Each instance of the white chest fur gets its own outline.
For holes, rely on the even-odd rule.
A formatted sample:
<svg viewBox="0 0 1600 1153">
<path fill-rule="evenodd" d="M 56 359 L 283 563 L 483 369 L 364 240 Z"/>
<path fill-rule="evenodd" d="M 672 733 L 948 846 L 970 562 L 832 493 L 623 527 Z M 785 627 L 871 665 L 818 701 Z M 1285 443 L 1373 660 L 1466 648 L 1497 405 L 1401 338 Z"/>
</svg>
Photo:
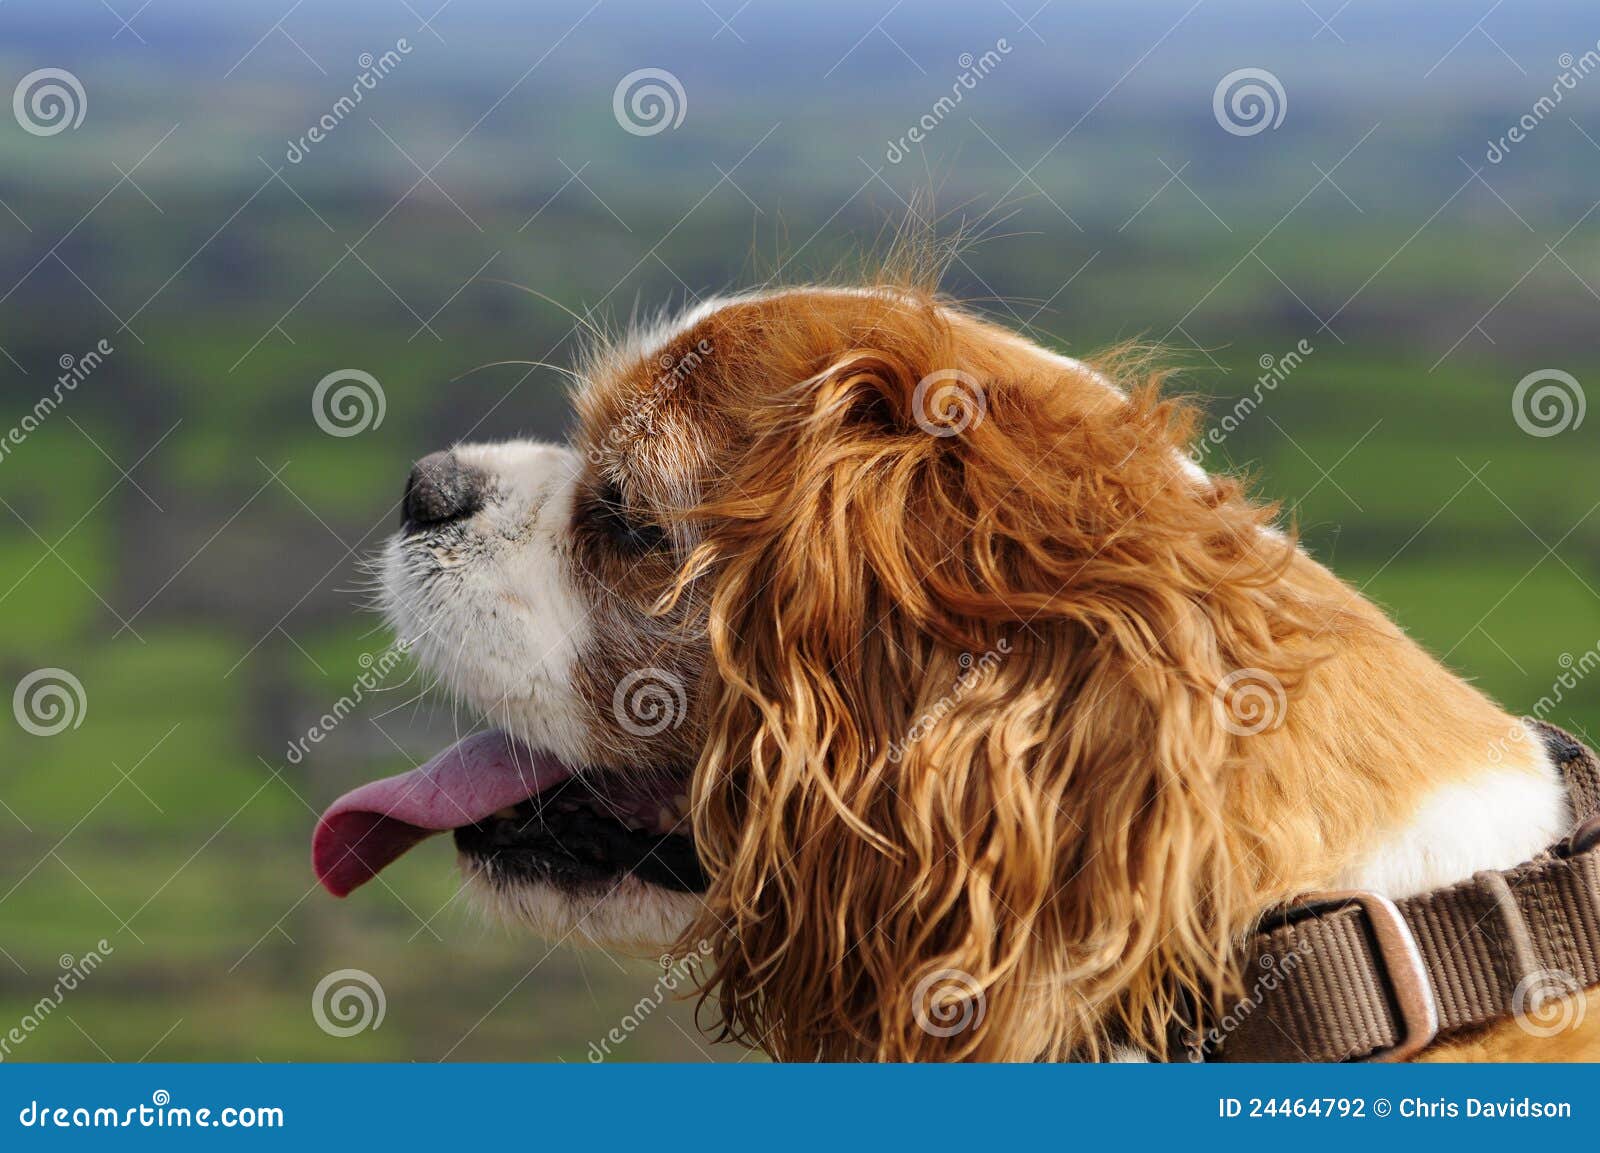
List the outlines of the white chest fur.
<svg viewBox="0 0 1600 1153">
<path fill-rule="evenodd" d="M 1531 769 L 1523 765 L 1487 765 L 1469 779 L 1440 786 L 1403 825 L 1385 834 L 1340 876 L 1336 887 L 1374 890 L 1394 900 L 1461 881 L 1484 869 L 1502 870 L 1530 859 L 1568 833 L 1572 820 L 1564 782 L 1536 735 L 1530 734 L 1535 763 Z"/>
</svg>

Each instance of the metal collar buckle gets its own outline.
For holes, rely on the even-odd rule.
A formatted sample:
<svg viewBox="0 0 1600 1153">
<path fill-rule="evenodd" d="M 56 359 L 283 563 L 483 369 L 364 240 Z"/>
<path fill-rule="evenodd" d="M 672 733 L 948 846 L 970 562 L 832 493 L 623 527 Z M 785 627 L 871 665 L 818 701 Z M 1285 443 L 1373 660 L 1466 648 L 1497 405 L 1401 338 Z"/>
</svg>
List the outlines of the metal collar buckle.
<svg viewBox="0 0 1600 1153">
<path fill-rule="evenodd" d="M 1382 971 L 1382 976 L 1397 1011 L 1400 1039 L 1394 1046 L 1378 1051 L 1363 1059 L 1372 1062 L 1398 1062 L 1408 1060 L 1428 1046 L 1436 1038 L 1439 1028 L 1438 1004 L 1416 940 L 1393 900 L 1369 890 L 1339 890 L 1308 893 L 1296 902 L 1293 917 L 1325 915 L 1355 904 L 1365 913 Z"/>
</svg>

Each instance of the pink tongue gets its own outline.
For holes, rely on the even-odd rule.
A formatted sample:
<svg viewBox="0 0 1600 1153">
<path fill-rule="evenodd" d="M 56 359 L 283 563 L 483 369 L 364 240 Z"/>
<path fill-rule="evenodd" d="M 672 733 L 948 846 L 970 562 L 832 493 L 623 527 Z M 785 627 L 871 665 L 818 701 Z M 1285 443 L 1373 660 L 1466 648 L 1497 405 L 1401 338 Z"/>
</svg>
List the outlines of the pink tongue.
<svg viewBox="0 0 1600 1153">
<path fill-rule="evenodd" d="M 436 833 L 478 823 L 500 809 L 520 802 L 567 779 L 571 771 L 553 756 L 535 752 L 503 732 L 491 731 L 465 738 L 416 770 L 363 785 L 337 799 L 320 818 L 312 838 L 312 864 L 319 882 L 334 896 L 344 897 L 417 844 Z"/>
</svg>

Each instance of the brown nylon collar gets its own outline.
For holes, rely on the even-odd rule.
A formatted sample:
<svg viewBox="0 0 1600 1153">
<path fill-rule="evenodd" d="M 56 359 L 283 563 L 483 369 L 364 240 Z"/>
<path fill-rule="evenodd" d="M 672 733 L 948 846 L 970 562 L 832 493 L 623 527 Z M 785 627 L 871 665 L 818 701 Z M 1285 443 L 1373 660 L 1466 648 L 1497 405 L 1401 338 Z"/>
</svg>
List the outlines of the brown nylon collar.
<svg viewBox="0 0 1600 1153">
<path fill-rule="evenodd" d="M 1564 998 L 1600 982 L 1600 763 L 1587 747 L 1552 725 L 1532 723 L 1564 776 L 1577 820 L 1573 835 L 1536 858 L 1504 871 L 1484 871 L 1461 883 L 1396 901 L 1368 892 L 1317 893 L 1267 918 L 1245 952 L 1244 996 L 1229 1013 L 1203 1030 L 1178 1030 L 1176 1056 L 1209 1061 L 1338 1061 L 1407 1060 L 1437 1039 L 1515 1016 L 1534 1032 L 1558 1030 Z"/>
</svg>

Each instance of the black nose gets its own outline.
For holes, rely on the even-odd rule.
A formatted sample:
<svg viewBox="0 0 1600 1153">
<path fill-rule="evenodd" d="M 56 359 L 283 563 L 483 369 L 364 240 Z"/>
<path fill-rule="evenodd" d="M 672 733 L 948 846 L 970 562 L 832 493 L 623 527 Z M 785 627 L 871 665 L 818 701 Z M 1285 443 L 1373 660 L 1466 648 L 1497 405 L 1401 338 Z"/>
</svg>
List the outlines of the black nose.
<svg viewBox="0 0 1600 1153">
<path fill-rule="evenodd" d="M 487 478 L 481 470 L 462 464 L 452 452 L 436 452 L 424 457 L 415 464 L 408 479 L 402 504 L 402 528 L 408 532 L 453 521 L 470 515 L 482 507 Z"/>
</svg>

